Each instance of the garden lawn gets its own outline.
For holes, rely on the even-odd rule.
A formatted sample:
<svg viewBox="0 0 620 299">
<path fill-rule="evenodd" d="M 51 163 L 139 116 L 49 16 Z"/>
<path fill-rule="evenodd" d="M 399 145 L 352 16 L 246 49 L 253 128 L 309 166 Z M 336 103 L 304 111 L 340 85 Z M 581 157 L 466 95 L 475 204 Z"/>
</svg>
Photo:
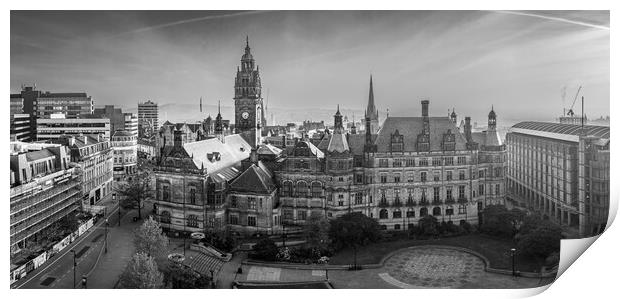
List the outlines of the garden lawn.
<svg viewBox="0 0 620 299">
<path fill-rule="evenodd" d="M 382 259 L 390 253 L 399 249 L 415 246 L 428 245 L 439 245 L 460 247 L 472 250 L 484 256 L 489 260 L 491 268 L 511 270 L 512 266 L 510 251 L 515 245 L 511 240 L 501 239 L 484 235 L 476 234 L 436 239 L 420 240 L 416 240 L 406 239 L 394 241 L 374 243 L 358 249 L 357 258 L 357 263 L 361 265 L 368 264 L 376 264 L 380 263 Z M 532 257 L 520 256 L 517 251 L 516 262 L 516 267 L 517 271 L 528 272 L 539 272 L 542 265 Z M 344 265 L 353 264 L 353 258 L 354 254 L 352 249 L 348 248 L 340 251 L 330 258 L 330 264 L 337 265 Z"/>
</svg>

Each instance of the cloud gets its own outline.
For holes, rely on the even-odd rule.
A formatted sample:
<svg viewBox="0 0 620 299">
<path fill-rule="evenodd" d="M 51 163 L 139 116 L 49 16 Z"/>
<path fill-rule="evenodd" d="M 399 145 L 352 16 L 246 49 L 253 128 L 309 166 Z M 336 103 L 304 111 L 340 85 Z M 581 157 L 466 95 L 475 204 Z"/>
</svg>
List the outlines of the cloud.
<svg viewBox="0 0 620 299">
<path fill-rule="evenodd" d="M 565 18 L 543 15 L 539 14 L 522 12 L 510 11 L 495 11 L 501 13 L 517 15 L 533 17 L 543 19 L 562 22 L 565 23 L 583 26 L 599 29 L 610 30 L 610 27 L 597 24 L 579 21 L 569 19 Z"/>
</svg>

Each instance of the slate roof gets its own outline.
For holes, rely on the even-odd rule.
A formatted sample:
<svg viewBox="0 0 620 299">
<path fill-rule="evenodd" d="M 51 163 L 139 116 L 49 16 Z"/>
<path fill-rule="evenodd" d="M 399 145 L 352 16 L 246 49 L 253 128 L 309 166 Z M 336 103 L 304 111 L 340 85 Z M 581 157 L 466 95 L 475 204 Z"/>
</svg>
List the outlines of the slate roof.
<svg viewBox="0 0 620 299">
<path fill-rule="evenodd" d="M 342 153 L 350 151 L 348 143 L 346 138 L 346 134 L 340 133 L 335 133 L 330 136 L 330 140 L 328 145 L 327 152 L 333 152 Z"/>
<path fill-rule="evenodd" d="M 317 147 L 322 151 L 327 151 L 330 141 L 331 134 L 327 134 L 326 132 L 318 144 Z"/>
<path fill-rule="evenodd" d="M 579 136 L 581 132 L 581 125 L 565 124 L 558 123 L 542 122 L 527 121 L 515 124 L 512 128 L 517 128 L 538 131 L 561 134 Z M 584 125 L 583 128 L 585 129 L 586 135 L 591 135 L 605 139 L 610 139 L 610 127 L 604 126 Z"/>
<path fill-rule="evenodd" d="M 259 161 L 258 164 L 252 164 L 230 184 L 230 191 L 247 192 L 263 194 L 271 194 L 276 187 L 272 179 L 272 174 L 263 163 Z"/>
<path fill-rule="evenodd" d="M 36 151 L 29 152 L 25 153 L 26 159 L 29 162 L 47 158 L 56 156 L 55 155 L 55 154 L 48 149 L 47 148 L 43 148 L 43 149 Z"/>
<path fill-rule="evenodd" d="M 365 143 L 365 134 L 353 134 L 349 136 L 348 142 L 351 152 L 354 154 L 359 155 L 363 154 L 364 147 Z M 373 141 L 376 139 L 377 135 L 373 134 L 371 137 Z"/>
<path fill-rule="evenodd" d="M 225 168 L 238 164 L 243 160 L 249 157 L 251 146 L 238 134 L 225 136 L 224 143 L 222 143 L 219 139 L 215 138 L 194 142 L 184 144 L 183 147 L 188 154 L 193 157 L 193 162 L 199 170 L 203 164 L 208 173 L 214 173 Z M 214 153 L 219 153 L 219 160 L 214 158 Z"/>
<path fill-rule="evenodd" d="M 384 122 L 374 142 L 377 146 L 377 152 L 390 152 L 391 136 L 397 129 L 404 139 L 404 152 L 412 152 L 416 151 L 417 136 L 422 132 L 423 126 L 423 117 L 389 117 Z M 464 136 L 458 129 L 454 123 L 447 117 L 429 117 L 430 135 L 430 147 L 431 151 L 442 151 L 442 146 L 443 136 L 449 129 L 455 135 L 456 145 L 456 150 L 466 150 L 466 140 Z"/>
</svg>

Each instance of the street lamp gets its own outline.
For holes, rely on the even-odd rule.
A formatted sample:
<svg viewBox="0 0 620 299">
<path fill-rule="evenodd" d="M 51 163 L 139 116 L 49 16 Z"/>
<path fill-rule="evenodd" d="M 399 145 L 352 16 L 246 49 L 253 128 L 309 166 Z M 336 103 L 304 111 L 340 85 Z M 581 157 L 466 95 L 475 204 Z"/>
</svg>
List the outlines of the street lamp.
<svg viewBox="0 0 620 299">
<path fill-rule="evenodd" d="M 82 287 L 85 289 L 87 289 L 87 278 L 84 274 L 82 277 L 81 284 L 82 282 Z"/>
<path fill-rule="evenodd" d="M 109 223 L 107 217 L 105 220 L 105 253 L 109 252 L 108 251 L 108 242 L 107 244 L 108 229 Z"/>
<path fill-rule="evenodd" d="M 512 265 L 512 275 L 515 276 L 516 276 L 515 265 L 515 256 L 516 250 L 515 248 L 511 248 Z"/>
<path fill-rule="evenodd" d="M 74 249 L 70 249 L 72 250 L 70 251 L 73 255 L 73 287 L 75 290 L 76 280 L 76 253 Z"/>
</svg>

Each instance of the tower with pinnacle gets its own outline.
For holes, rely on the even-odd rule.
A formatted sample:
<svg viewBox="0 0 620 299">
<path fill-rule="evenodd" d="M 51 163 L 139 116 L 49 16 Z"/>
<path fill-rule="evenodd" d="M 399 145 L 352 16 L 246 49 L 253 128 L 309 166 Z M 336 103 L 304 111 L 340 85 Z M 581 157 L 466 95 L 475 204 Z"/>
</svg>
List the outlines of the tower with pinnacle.
<svg viewBox="0 0 620 299">
<path fill-rule="evenodd" d="M 246 47 L 241 59 L 241 65 L 237 69 L 234 88 L 235 90 L 234 100 L 235 110 L 235 132 L 242 135 L 255 148 L 260 142 L 261 134 L 261 130 L 265 122 L 264 119 L 263 100 L 261 94 L 261 81 L 259 73 L 259 67 L 255 65 L 255 61 L 251 53 L 248 37 L 246 35 Z"/>
<path fill-rule="evenodd" d="M 370 126 L 365 129 L 372 134 L 376 134 L 379 130 L 379 126 L 378 111 L 375 105 L 374 98 L 373 86 L 372 75 L 370 76 L 369 95 L 367 107 L 365 113 L 365 118 L 370 119 Z"/>
</svg>

